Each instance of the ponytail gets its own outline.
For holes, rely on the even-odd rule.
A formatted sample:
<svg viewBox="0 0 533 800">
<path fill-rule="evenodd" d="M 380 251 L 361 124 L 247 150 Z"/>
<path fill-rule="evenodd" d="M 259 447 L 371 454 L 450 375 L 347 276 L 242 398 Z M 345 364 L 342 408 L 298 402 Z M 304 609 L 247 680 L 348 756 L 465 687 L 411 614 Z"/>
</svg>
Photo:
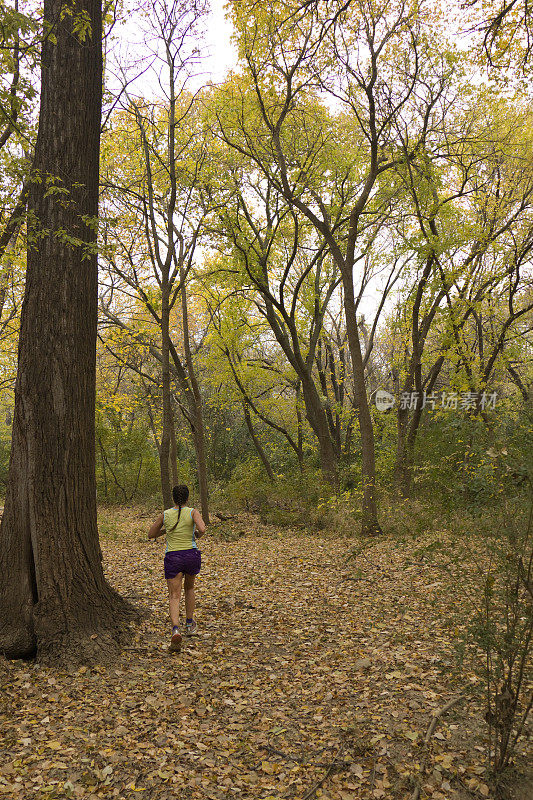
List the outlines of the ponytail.
<svg viewBox="0 0 533 800">
<path fill-rule="evenodd" d="M 186 503 L 189 497 L 189 488 L 185 485 L 179 485 L 174 487 L 173 486 L 172 494 L 174 502 L 178 507 L 178 517 L 177 521 L 174 525 L 167 533 L 172 532 L 176 528 L 178 524 L 180 519 L 181 511 L 182 506 Z"/>
</svg>

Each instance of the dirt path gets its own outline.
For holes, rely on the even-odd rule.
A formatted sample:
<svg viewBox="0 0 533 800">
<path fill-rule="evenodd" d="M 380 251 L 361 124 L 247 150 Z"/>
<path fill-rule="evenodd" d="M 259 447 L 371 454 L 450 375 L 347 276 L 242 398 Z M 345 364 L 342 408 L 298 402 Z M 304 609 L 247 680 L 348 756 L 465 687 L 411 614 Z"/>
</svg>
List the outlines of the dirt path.
<svg viewBox="0 0 533 800">
<path fill-rule="evenodd" d="M 253 534 L 228 543 L 205 537 L 203 548 L 203 569 L 198 585 L 199 638 L 185 640 L 181 654 L 167 654 L 169 631 L 161 545 L 144 540 L 146 521 L 124 518 L 126 534 L 103 542 L 107 573 L 119 590 L 154 612 L 137 630 L 117 666 L 60 673 L 29 664 L 4 661 L 0 673 L 4 694 L 3 747 L 8 755 L 0 769 L 0 795 L 16 798 L 151 798 L 234 798 L 353 800 L 369 798 L 409 798 L 418 780 L 422 786 L 421 796 L 442 800 L 489 796 L 481 753 L 474 748 L 483 742 L 471 735 L 472 720 L 479 726 L 479 713 L 474 704 L 458 706 L 442 719 L 427 749 L 420 743 L 434 712 L 468 688 L 454 676 L 455 652 L 451 642 L 454 597 L 443 591 L 443 572 L 414 553 L 419 544 L 381 541 L 349 567 L 343 562 L 354 542 L 298 534 L 282 536 L 257 526 Z"/>
</svg>

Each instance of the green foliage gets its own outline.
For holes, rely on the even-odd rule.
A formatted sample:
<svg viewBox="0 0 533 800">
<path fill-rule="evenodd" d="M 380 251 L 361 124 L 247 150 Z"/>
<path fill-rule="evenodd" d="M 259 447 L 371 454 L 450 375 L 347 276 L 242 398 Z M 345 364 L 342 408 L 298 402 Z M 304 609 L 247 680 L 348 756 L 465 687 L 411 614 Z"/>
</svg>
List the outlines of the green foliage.
<svg viewBox="0 0 533 800">
<path fill-rule="evenodd" d="M 266 504 L 272 492 L 272 487 L 260 463 L 254 458 L 250 458 L 237 464 L 230 479 L 224 488 L 220 487 L 218 494 L 219 502 L 224 503 L 223 507 L 230 509 L 236 506 L 247 510 L 260 508 Z"/>
<path fill-rule="evenodd" d="M 237 464 L 229 481 L 218 489 L 214 499 L 226 508 L 238 507 L 268 513 L 276 508 L 280 514 L 304 511 L 311 505 L 318 506 L 324 488 L 319 471 L 306 469 L 303 473 L 295 469 L 283 473 L 275 473 L 275 483 L 270 482 L 258 458 L 252 457 Z"/>
<path fill-rule="evenodd" d="M 443 505 L 470 507 L 498 503 L 502 493 L 510 497 L 521 492 L 529 477 L 533 475 L 531 414 L 516 395 L 497 407 L 489 428 L 482 419 L 467 415 L 463 412 L 448 412 L 439 416 L 428 415 L 421 429 L 417 445 L 417 482 L 419 494 L 439 498 Z"/>
<path fill-rule="evenodd" d="M 146 499 L 159 491 L 159 468 L 157 456 L 150 442 L 150 433 L 143 419 L 130 419 L 126 421 L 108 413 L 100 416 L 97 422 L 97 487 L 99 501 L 107 503 L 128 503 L 135 499 Z"/>
<path fill-rule="evenodd" d="M 72 6 L 64 5 L 61 7 L 60 18 L 62 21 L 66 19 L 71 19 L 72 29 L 73 34 L 81 42 L 85 42 L 86 39 L 91 37 L 91 26 L 90 17 L 87 11 L 83 10 L 78 10 L 75 5 Z"/>
<path fill-rule="evenodd" d="M 100 506 L 98 516 L 98 530 L 100 539 L 116 541 L 119 537 L 119 526 L 116 519 L 114 519 L 112 511 L 111 512 L 107 511 L 102 507 Z"/>
<path fill-rule="evenodd" d="M 484 655 L 477 660 L 477 671 L 482 676 L 486 692 L 486 707 L 485 720 L 489 727 L 489 753 L 494 773 L 501 774 L 509 766 L 519 738 L 523 732 L 533 705 L 533 688 L 531 684 L 533 664 L 533 495 L 530 491 L 529 511 L 520 508 L 511 515 L 505 507 L 484 541 L 485 551 L 478 560 L 480 567 L 478 605 L 471 627 L 473 641 Z"/>
</svg>

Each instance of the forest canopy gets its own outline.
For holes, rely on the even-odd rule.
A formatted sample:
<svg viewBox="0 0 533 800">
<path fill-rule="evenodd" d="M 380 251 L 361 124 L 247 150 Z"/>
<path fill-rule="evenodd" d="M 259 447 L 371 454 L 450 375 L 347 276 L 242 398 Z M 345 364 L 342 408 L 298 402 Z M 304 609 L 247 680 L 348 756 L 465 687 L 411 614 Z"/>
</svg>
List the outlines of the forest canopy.
<svg viewBox="0 0 533 800">
<path fill-rule="evenodd" d="M 207 517 L 209 493 L 256 507 L 274 494 L 289 506 L 345 498 L 354 524 L 369 533 L 381 531 L 379 504 L 389 493 L 470 503 L 488 499 L 503 468 L 507 490 L 519 492 L 528 470 L 531 387 L 531 273 L 533 181 L 531 100 L 527 85 L 529 26 L 518 29 L 519 8 L 495 22 L 475 3 L 461 17 L 432 3 L 244 2 L 226 4 L 236 48 L 235 64 L 222 81 L 209 80 L 203 31 L 209 27 L 210 8 L 204 2 L 160 1 L 134 11 L 120 3 L 108 5 L 104 22 L 106 52 L 98 233 L 99 313 L 97 357 L 96 464 L 99 501 L 125 503 L 168 494 L 178 478 L 197 484 Z M 3 206 L 0 233 L 0 485 L 5 486 L 10 446 L 17 345 L 29 229 L 24 212 L 28 187 L 37 179 L 32 169 L 39 84 L 34 74 L 43 30 L 33 4 L 3 6 L 0 156 Z M 64 193 L 61 176 L 46 175 L 49 195 Z"/>
</svg>

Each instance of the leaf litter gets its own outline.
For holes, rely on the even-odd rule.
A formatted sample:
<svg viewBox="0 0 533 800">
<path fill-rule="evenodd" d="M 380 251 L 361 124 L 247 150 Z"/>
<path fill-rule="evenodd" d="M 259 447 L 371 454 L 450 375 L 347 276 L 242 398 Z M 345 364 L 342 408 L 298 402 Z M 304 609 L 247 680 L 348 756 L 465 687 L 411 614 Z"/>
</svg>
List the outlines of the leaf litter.
<svg viewBox="0 0 533 800">
<path fill-rule="evenodd" d="M 382 538 L 350 560 L 353 540 L 276 529 L 249 515 L 238 519 L 240 535 L 233 541 L 220 541 L 214 525 L 202 543 L 202 570 L 197 583 L 197 618 L 201 636 L 185 639 L 180 654 L 170 654 L 167 592 L 162 573 L 162 547 L 145 539 L 149 520 L 141 511 L 123 509 L 118 515 L 120 534 L 101 541 L 107 578 L 119 591 L 152 613 L 132 630 L 130 642 L 113 667 L 84 667 L 58 671 L 36 663 L 0 660 L 0 713 L 1 729 L 0 798 L 165 800 L 187 798 L 228 798 L 356 800 L 422 797 L 443 800 L 492 797 L 486 759 L 482 702 L 476 676 L 458 667 L 456 641 L 458 628 L 465 625 L 460 605 L 468 595 L 457 591 L 459 575 L 445 575 L 437 562 L 420 560 L 421 539 L 406 541 Z M 449 702 L 466 697 L 441 716 L 427 743 L 424 739 L 431 721 Z"/>
</svg>

